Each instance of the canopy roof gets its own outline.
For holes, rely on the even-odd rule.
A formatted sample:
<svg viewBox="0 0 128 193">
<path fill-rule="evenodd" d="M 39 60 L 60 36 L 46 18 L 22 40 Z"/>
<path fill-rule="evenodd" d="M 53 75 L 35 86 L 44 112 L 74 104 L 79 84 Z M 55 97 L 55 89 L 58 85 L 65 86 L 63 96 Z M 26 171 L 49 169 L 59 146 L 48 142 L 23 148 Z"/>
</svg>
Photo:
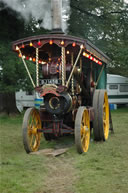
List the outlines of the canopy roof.
<svg viewBox="0 0 128 193">
<path fill-rule="evenodd" d="M 68 50 L 77 54 L 78 54 L 79 48 L 82 44 L 84 47 L 84 49 L 89 56 L 91 57 L 91 56 L 107 64 L 110 62 L 110 58 L 106 55 L 94 45 L 89 41 L 84 39 L 73 36 L 71 36 L 63 34 L 46 34 L 48 35 L 43 35 L 33 36 L 22 39 L 12 42 L 12 47 L 14 51 L 18 51 L 19 48 L 23 54 L 28 57 L 34 57 L 35 55 L 35 48 L 39 48 L 39 49 L 41 60 L 45 60 L 48 56 L 49 58 L 49 53 L 50 51 L 52 55 L 56 54 L 55 51 L 58 48 L 63 46 L 64 47 Z M 59 51 L 58 49 L 57 54 Z"/>
</svg>

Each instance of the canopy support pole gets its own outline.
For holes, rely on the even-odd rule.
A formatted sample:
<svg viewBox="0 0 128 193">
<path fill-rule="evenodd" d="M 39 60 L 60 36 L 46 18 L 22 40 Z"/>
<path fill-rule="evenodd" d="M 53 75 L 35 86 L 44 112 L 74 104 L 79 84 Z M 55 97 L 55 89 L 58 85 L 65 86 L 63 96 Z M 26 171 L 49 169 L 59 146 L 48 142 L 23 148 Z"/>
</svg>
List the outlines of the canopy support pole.
<svg viewBox="0 0 128 193">
<path fill-rule="evenodd" d="M 62 47 L 61 50 L 62 64 L 62 86 L 65 86 L 65 77 L 66 79 L 65 75 L 66 71 L 65 73 L 66 68 L 65 67 L 65 47 Z"/>
<path fill-rule="evenodd" d="M 36 48 L 36 85 L 38 88 L 39 84 L 39 48 Z"/>
<path fill-rule="evenodd" d="M 24 65 L 29 77 L 34 88 L 35 88 L 35 84 L 33 80 L 29 70 L 25 61 L 22 54 L 21 50 L 19 48 L 19 52 L 20 54 Z"/>
<path fill-rule="evenodd" d="M 74 76 L 72 76 L 72 82 L 71 87 L 73 97 L 74 95 Z M 73 68 L 74 59 L 74 56 L 72 51 L 71 56 L 71 64 Z"/>
<path fill-rule="evenodd" d="M 82 47 L 81 45 L 80 50 L 76 59 L 76 60 L 74 64 L 71 72 L 68 80 L 66 86 L 68 88 L 70 80 L 71 80 L 73 74 L 78 61 L 80 57 L 81 53 L 83 49 L 83 45 Z"/>
</svg>

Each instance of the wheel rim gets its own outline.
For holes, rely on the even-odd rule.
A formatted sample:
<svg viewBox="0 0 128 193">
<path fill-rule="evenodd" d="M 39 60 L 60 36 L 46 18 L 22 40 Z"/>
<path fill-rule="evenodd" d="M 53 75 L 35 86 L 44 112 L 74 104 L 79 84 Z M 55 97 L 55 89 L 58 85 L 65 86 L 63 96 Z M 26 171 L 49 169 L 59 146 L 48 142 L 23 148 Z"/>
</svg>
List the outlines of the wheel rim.
<svg viewBox="0 0 128 193">
<path fill-rule="evenodd" d="M 37 129 L 41 129 L 41 122 L 39 112 L 35 109 L 33 109 L 30 113 L 30 115 L 27 123 L 28 133 L 27 131 L 29 145 L 32 151 L 37 151 L 40 145 L 40 143 L 41 133 L 37 131 L 39 130 Z"/>
<path fill-rule="evenodd" d="M 109 135 L 109 110 L 108 97 L 106 91 L 104 97 L 103 112 L 103 118 L 104 132 L 104 139 L 107 140 Z"/>
<path fill-rule="evenodd" d="M 81 124 L 81 144 L 84 152 L 87 152 L 89 147 L 90 139 L 90 124 L 88 112 L 86 109 L 83 113 Z"/>
</svg>

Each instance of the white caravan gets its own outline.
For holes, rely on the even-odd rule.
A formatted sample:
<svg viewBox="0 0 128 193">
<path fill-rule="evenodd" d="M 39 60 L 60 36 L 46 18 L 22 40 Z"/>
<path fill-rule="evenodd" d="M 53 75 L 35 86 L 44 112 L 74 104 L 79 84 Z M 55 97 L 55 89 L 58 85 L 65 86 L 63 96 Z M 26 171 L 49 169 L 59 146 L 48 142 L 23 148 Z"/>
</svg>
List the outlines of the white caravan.
<svg viewBox="0 0 128 193">
<path fill-rule="evenodd" d="M 107 89 L 109 101 L 109 103 L 114 104 L 128 104 L 128 78 L 118 75 L 111 74 L 107 74 Z"/>
<path fill-rule="evenodd" d="M 34 102 L 35 98 L 35 92 L 33 91 L 34 92 L 30 92 L 21 90 L 15 93 L 16 102 L 16 106 L 19 111 L 22 112 L 24 108 L 33 107 L 34 107 L 35 101 Z"/>
</svg>

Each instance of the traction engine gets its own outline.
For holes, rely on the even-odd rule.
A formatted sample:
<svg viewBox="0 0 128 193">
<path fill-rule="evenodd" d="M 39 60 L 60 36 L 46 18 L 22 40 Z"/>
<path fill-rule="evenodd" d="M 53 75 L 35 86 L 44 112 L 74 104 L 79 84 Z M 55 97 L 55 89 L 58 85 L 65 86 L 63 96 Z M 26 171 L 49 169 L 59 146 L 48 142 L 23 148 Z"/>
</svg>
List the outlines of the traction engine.
<svg viewBox="0 0 128 193">
<path fill-rule="evenodd" d="M 110 59 L 101 51 L 88 41 L 77 37 L 70 36 L 63 34 L 50 34 L 48 35 L 41 35 L 27 38 L 13 42 L 13 50 L 18 53 L 19 56 L 22 60 L 35 91 L 38 95 L 39 99 L 43 98 L 45 102 L 38 105 L 38 109 L 34 107 L 27 109 L 24 116 L 23 125 L 23 141 L 25 149 L 27 153 L 37 151 L 39 147 L 42 134 L 43 133 L 44 138 L 49 141 L 68 134 L 74 134 L 75 138 L 76 149 L 80 153 L 87 152 L 89 147 L 91 130 L 93 133 L 95 141 L 105 141 L 108 139 L 109 131 L 109 123 L 110 117 L 107 93 L 106 88 L 106 66 Z M 36 71 L 36 84 L 33 80 L 33 74 L 31 74 L 28 67 L 28 63 L 34 63 Z"/>
</svg>

